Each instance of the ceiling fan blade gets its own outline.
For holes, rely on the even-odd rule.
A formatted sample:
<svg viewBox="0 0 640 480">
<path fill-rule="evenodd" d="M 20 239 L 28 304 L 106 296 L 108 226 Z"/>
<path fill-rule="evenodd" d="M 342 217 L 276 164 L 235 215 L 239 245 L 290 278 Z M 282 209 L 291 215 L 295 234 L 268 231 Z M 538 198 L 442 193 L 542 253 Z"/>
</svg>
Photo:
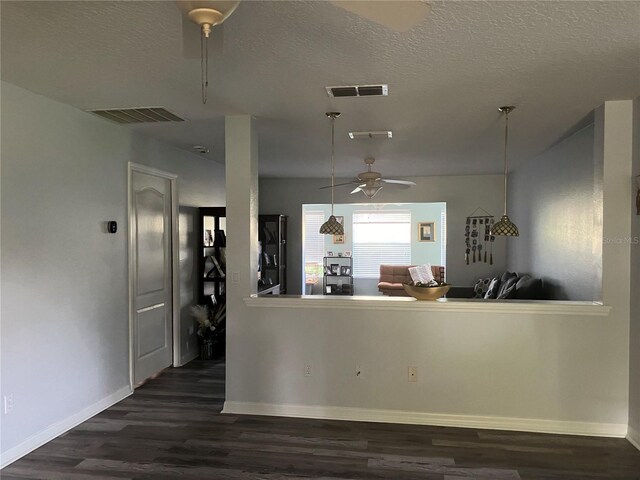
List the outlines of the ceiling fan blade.
<svg viewBox="0 0 640 480">
<path fill-rule="evenodd" d="M 352 191 L 351 190 L 350 194 L 354 194 L 359 192 L 362 191 L 362 187 L 366 186 L 364 185 L 366 184 L 361 184 L 363 185 L 360 185 Z"/>
<path fill-rule="evenodd" d="M 342 183 L 338 184 L 335 184 L 334 187 L 339 187 L 349 185 L 358 184 L 362 182 L 356 181 L 351 181 L 349 182 Z M 319 189 L 328 189 L 333 187 L 330 185 L 327 186 L 319 187 Z"/>
<path fill-rule="evenodd" d="M 382 179 L 382 181 L 386 183 L 398 185 L 414 186 L 417 184 L 416 183 L 412 181 L 408 181 L 392 179 Z"/>
<path fill-rule="evenodd" d="M 388 1 L 329 0 L 332 4 L 366 19 L 379 24 L 397 32 L 405 32 L 421 23 L 430 11 L 432 7 L 423 0 L 397 1 Z"/>
</svg>

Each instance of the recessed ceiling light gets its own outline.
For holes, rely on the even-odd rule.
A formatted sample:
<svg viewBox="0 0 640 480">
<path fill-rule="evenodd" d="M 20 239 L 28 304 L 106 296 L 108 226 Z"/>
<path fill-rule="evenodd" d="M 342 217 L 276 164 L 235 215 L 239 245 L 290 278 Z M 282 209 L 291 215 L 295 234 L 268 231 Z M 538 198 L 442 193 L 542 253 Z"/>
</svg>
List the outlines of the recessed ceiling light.
<svg viewBox="0 0 640 480">
<path fill-rule="evenodd" d="M 372 138 L 387 138 L 391 139 L 393 135 L 391 131 L 362 131 L 360 132 L 349 132 L 348 134 L 351 139 Z"/>
</svg>

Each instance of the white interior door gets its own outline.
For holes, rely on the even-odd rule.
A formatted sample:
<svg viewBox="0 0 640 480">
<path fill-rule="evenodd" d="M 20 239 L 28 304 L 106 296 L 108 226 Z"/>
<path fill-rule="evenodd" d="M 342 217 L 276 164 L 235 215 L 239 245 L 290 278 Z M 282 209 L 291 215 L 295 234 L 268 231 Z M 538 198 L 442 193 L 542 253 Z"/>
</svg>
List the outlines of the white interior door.
<svg viewBox="0 0 640 480">
<path fill-rule="evenodd" d="M 171 180 L 150 174 L 133 171 L 131 175 L 131 194 L 132 206 L 130 226 L 132 230 L 132 315 L 132 344 L 134 385 L 138 385 L 146 379 L 172 364 L 173 352 L 172 311 L 172 264 L 171 243 L 172 221 Z"/>
</svg>

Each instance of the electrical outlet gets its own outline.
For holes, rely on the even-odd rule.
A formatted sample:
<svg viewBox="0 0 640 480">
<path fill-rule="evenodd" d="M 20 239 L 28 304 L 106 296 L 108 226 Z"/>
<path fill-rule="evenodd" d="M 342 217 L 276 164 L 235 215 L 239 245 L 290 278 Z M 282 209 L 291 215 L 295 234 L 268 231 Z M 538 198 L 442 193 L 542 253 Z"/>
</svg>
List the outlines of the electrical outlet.
<svg viewBox="0 0 640 480">
<path fill-rule="evenodd" d="M 364 378 L 364 370 L 362 364 L 356 364 L 355 369 L 355 377 L 358 378 Z"/>
<path fill-rule="evenodd" d="M 413 366 L 409 366 L 408 369 L 408 381 L 411 382 L 417 382 L 418 380 L 418 367 Z"/>
<path fill-rule="evenodd" d="M 306 363 L 304 366 L 304 376 L 307 377 L 311 377 L 312 375 L 312 366 L 310 363 Z"/>
<path fill-rule="evenodd" d="M 10 394 L 9 395 L 5 395 L 3 399 L 3 408 L 4 414 L 7 414 L 11 412 L 13 408 L 13 396 L 14 395 Z"/>
</svg>

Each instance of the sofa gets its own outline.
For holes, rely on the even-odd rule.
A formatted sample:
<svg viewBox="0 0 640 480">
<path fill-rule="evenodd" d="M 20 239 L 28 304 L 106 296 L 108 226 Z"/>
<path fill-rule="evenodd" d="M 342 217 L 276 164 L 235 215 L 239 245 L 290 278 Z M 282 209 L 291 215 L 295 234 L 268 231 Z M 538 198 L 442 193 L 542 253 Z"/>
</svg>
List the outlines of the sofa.
<svg viewBox="0 0 640 480">
<path fill-rule="evenodd" d="M 446 298 L 465 298 L 481 300 L 490 300 L 494 299 L 501 300 L 515 299 L 526 300 L 539 300 L 544 298 L 543 284 L 541 279 L 534 278 L 527 274 L 520 274 L 506 271 L 502 275 L 491 278 L 489 277 L 479 279 L 473 287 L 463 287 L 455 286 L 450 289 Z"/>
<path fill-rule="evenodd" d="M 385 295 L 392 296 L 410 296 L 404 291 L 403 283 L 411 283 L 412 279 L 409 273 L 409 269 L 414 265 L 403 266 L 395 265 L 380 265 L 380 274 L 378 286 L 378 290 Z M 444 282 L 445 278 L 445 267 L 441 266 L 430 266 L 435 280 L 439 282 Z"/>
</svg>

